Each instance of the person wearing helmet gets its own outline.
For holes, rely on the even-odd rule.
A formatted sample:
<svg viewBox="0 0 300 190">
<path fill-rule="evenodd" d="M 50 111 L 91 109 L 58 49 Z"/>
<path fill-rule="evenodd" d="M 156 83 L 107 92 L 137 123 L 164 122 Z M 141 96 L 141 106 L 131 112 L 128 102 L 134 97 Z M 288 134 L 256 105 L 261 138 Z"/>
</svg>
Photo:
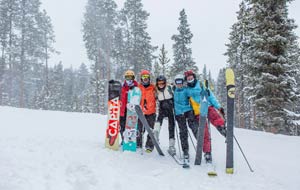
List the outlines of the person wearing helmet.
<svg viewBox="0 0 300 190">
<path fill-rule="evenodd" d="M 169 150 L 168 150 L 171 155 L 175 155 L 176 154 L 175 143 L 175 126 L 174 115 L 173 110 L 174 112 L 173 94 L 171 86 L 167 85 L 167 81 L 165 76 L 163 75 L 159 75 L 156 79 L 156 93 L 159 105 L 158 111 L 158 115 L 157 119 L 155 123 L 153 132 L 156 139 L 159 141 L 159 135 L 163 121 L 163 118 L 166 117 L 168 118 L 168 122 L 169 140 Z"/>
<path fill-rule="evenodd" d="M 221 135 L 226 136 L 226 131 L 225 124 L 224 120 L 217 110 L 219 110 L 222 115 L 224 113 L 223 108 L 222 108 L 211 90 L 203 85 L 197 80 L 196 76 L 192 70 L 187 70 L 189 71 L 184 72 L 186 83 L 187 81 L 187 90 L 188 96 L 198 122 L 200 121 L 200 95 L 202 90 L 207 90 L 209 95 L 208 98 L 209 107 L 208 110 L 208 118 L 211 123 L 215 126 L 221 134 Z M 210 136 L 207 123 L 206 124 L 204 132 L 204 141 L 203 148 L 204 156 L 206 160 L 206 162 L 211 163 L 212 161 Z"/>
<path fill-rule="evenodd" d="M 136 80 L 135 79 L 135 75 L 133 71 L 131 70 L 127 70 L 124 74 L 124 81 L 121 90 L 121 96 L 120 101 L 121 99 L 120 116 L 120 131 L 122 139 L 121 145 L 123 142 L 124 137 L 123 134 L 125 130 L 126 120 L 127 107 L 128 99 L 128 94 L 129 90 L 134 90 L 132 89 L 137 88 L 138 84 Z"/>
<path fill-rule="evenodd" d="M 147 70 L 142 70 L 140 73 L 140 82 L 138 86 L 140 88 L 142 96 L 141 97 L 141 108 L 150 127 L 151 128 L 153 129 L 154 127 L 156 116 L 156 98 L 155 93 L 156 95 L 155 85 L 151 83 L 151 73 Z M 151 152 L 153 151 L 154 147 L 154 145 L 149 135 L 148 134 L 145 148 L 146 146 L 146 152 L 150 153 Z M 143 142 L 143 135 L 139 135 L 137 138 L 137 148 L 142 148 Z M 138 126 L 139 134 L 143 134 L 145 130 L 144 130 L 142 122 L 139 119 L 138 124 Z"/>
<path fill-rule="evenodd" d="M 187 123 L 188 121 L 188 125 L 191 129 L 195 137 L 197 136 L 197 131 L 199 124 L 196 118 L 195 117 L 193 110 L 189 102 L 189 99 L 186 86 L 184 86 L 184 77 L 181 75 L 177 75 L 174 80 L 175 85 L 174 92 L 174 102 L 175 118 L 178 124 L 180 133 L 181 146 L 183 151 L 184 157 L 184 163 L 188 164 L 189 162 L 189 154 L 188 133 Z"/>
</svg>

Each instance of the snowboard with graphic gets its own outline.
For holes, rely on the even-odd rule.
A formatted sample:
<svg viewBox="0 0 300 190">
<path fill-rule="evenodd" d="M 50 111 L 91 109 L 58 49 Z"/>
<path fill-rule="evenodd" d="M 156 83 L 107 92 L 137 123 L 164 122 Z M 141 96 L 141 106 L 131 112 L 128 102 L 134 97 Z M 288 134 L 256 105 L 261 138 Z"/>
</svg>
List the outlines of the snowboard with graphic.
<svg viewBox="0 0 300 190">
<path fill-rule="evenodd" d="M 138 127 L 137 129 L 138 121 L 138 116 L 135 111 L 134 108 L 135 105 L 139 105 L 140 104 L 141 96 L 141 92 L 139 88 L 138 87 L 134 87 L 128 91 L 128 104 L 125 106 L 127 106 L 126 119 L 125 129 L 123 135 L 124 138 L 122 147 L 123 149 L 123 151 L 131 151 L 135 152 L 136 150 L 137 145 L 136 141 L 138 133 Z"/>
<path fill-rule="evenodd" d="M 120 96 L 121 84 L 119 81 L 111 80 L 109 81 L 108 98 L 108 119 L 106 132 L 105 141 L 105 147 L 110 149 L 117 150 L 119 149 L 119 135 L 120 125 L 119 121 L 120 111 Z"/>
</svg>

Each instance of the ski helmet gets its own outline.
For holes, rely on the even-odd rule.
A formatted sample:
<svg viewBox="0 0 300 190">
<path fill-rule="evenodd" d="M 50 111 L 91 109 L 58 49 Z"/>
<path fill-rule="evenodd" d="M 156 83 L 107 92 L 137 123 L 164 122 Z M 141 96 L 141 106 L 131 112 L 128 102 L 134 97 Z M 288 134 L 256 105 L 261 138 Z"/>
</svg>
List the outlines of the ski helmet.
<svg viewBox="0 0 300 190">
<path fill-rule="evenodd" d="M 134 71 L 130 70 L 127 70 L 124 75 L 125 78 L 128 77 L 130 78 L 131 76 L 132 80 L 136 78 L 135 77 Z"/>
<path fill-rule="evenodd" d="M 141 76 L 145 75 L 149 75 L 150 77 L 150 71 L 146 70 L 142 70 L 140 73 Z"/>
<path fill-rule="evenodd" d="M 142 70 L 140 73 L 141 79 L 142 84 L 145 86 L 149 86 L 150 84 L 150 71 L 146 70 Z M 144 80 L 147 79 L 149 80 Z"/>
<path fill-rule="evenodd" d="M 191 70 L 186 71 L 184 72 L 185 78 L 183 78 L 187 81 L 187 85 L 190 87 L 194 87 L 196 85 L 196 81 L 197 81 L 195 73 Z M 190 76 L 193 76 L 193 79 L 189 80 L 186 79 Z"/>
<path fill-rule="evenodd" d="M 192 75 L 192 77 L 193 75 L 196 80 L 196 75 L 195 74 L 192 70 L 188 70 L 184 72 L 185 79 L 185 81 L 187 77 Z"/>
<path fill-rule="evenodd" d="M 174 81 L 176 85 L 179 84 L 183 84 L 184 80 L 184 77 L 180 74 L 179 74 L 175 76 Z"/>
<path fill-rule="evenodd" d="M 156 84 L 158 81 L 162 81 L 166 83 L 166 77 L 163 75 L 159 75 L 156 79 Z"/>
</svg>

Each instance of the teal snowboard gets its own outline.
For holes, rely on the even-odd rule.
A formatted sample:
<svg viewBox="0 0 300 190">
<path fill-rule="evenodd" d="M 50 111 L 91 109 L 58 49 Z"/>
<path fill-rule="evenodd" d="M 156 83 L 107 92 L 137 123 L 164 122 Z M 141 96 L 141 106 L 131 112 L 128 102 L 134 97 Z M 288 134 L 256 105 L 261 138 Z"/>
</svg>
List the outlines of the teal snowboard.
<svg viewBox="0 0 300 190">
<path fill-rule="evenodd" d="M 138 123 L 138 116 L 135 111 L 134 109 L 134 105 L 138 105 L 140 104 L 141 96 L 141 92 L 139 88 L 138 87 L 134 87 L 134 88 L 128 91 L 128 100 L 126 116 L 126 121 L 125 130 L 123 134 L 124 138 L 123 145 L 122 144 L 123 151 L 131 151 L 135 152 L 136 150 L 137 145 L 136 140 L 138 133 L 137 125 Z"/>
</svg>

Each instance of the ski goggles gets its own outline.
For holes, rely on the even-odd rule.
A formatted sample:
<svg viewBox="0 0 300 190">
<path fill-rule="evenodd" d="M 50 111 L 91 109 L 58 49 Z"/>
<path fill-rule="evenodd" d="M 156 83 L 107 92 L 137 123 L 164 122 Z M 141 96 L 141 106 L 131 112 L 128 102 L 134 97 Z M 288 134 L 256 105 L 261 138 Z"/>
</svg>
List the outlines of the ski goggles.
<svg viewBox="0 0 300 190">
<path fill-rule="evenodd" d="M 183 84 L 183 80 L 181 79 L 177 80 L 175 80 L 175 83 L 176 85 Z"/>
<path fill-rule="evenodd" d="M 134 78 L 134 76 L 128 75 L 126 77 L 125 75 L 125 80 L 133 80 Z"/>
<path fill-rule="evenodd" d="M 150 75 L 142 75 L 141 77 L 143 80 L 146 79 L 150 79 Z"/>
</svg>

